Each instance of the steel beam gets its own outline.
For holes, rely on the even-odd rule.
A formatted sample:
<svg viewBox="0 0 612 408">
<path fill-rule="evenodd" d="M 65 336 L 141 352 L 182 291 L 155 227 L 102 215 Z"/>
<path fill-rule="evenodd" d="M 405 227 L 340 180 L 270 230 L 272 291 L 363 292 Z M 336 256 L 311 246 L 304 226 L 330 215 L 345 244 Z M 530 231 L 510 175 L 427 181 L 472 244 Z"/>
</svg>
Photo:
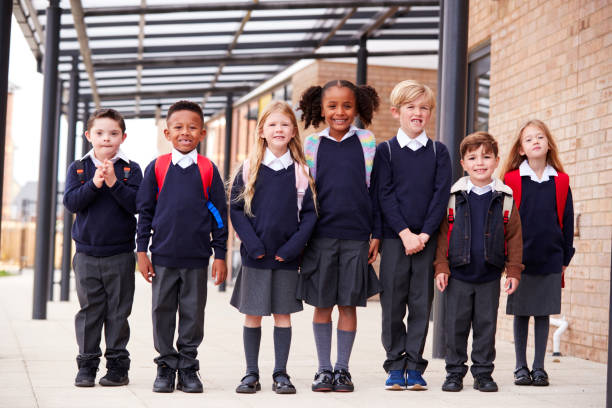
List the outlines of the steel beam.
<svg viewBox="0 0 612 408">
<path fill-rule="evenodd" d="M 57 64 L 59 51 L 60 15 L 59 0 L 50 0 L 47 8 L 46 47 L 44 58 L 44 68 L 42 128 L 41 137 L 38 184 L 36 233 L 33 300 L 33 319 L 46 319 L 46 309 L 49 273 L 48 269 L 50 256 L 48 239 L 51 222 L 49 205 L 51 201 L 53 178 L 49 170 L 53 165 L 53 154 L 56 113 L 52 107 L 56 104 L 58 75 Z"/>
<path fill-rule="evenodd" d="M 76 127 L 78 119 L 79 78 L 78 63 L 78 57 L 73 57 L 73 69 L 70 80 L 70 87 L 68 115 L 68 125 L 66 155 L 66 164 L 65 169 L 67 170 L 75 158 Z M 73 214 L 65 208 L 63 222 L 63 239 L 62 262 L 60 297 L 60 301 L 69 301 L 70 281 L 72 250 L 72 240 L 71 233 L 73 221 Z"/>
<path fill-rule="evenodd" d="M 463 173 L 460 163 L 459 145 L 466 132 L 467 60 L 469 0 L 443 1 L 441 27 L 442 35 L 441 72 L 441 79 L 438 85 L 438 91 L 440 95 L 440 105 L 437 112 L 444 112 L 444 115 L 440 115 L 439 138 L 448 148 L 450 155 L 453 172 L 453 180 L 457 180 Z M 434 333 L 432 354 L 434 358 L 442 358 L 446 355 L 444 334 L 445 332 L 444 324 L 445 316 L 443 294 L 438 294 L 434 312 Z"/>
<path fill-rule="evenodd" d="M 213 66 L 222 63 L 231 63 L 251 65 L 256 64 L 265 64 L 288 63 L 303 59 L 324 59 L 353 58 L 357 56 L 356 52 L 334 52 L 324 53 L 302 52 L 294 52 L 292 53 L 280 53 L 236 54 L 229 57 L 221 55 L 188 57 L 165 57 L 145 58 L 141 62 L 146 68 L 160 67 L 193 66 L 202 66 L 206 64 Z M 107 59 L 94 62 L 95 68 L 102 68 L 119 69 L 132 68 L 140 62 L 134 58 L 126 59 Z M 400 50 L 395 51 L 370 52 L 369 57 L 390 56 L 431 55 L 437 55 L 438 50 Z"/>
<path fill-rule="evenodd" d="M 84 107 L 82 121 L 83 126 L 82 133 L 81 157 L 85 156 L 91 148 L 90 144 L 85 135 L 85 133 L 87 130 L 87 122 L 89 118 L 90 114 L 90 101 L 88 98 L 84 98 Z"/>
<path fill-rule="evenodd" d="M 70 0 L 71 10 L 74 23 L 74 27 L 76 30 L 81 54 L 88 76 L 92 90 L 93 98 L 96 107 L 99 107 L 100 101 L 96 85 L 96 80 L 94 72 L 94 68 L 92 63 L 91 52 L 87 35 L 86 26 L 84 21 L 83 8 L 80 0 Z"/>
<path fill-rule="evenodd" d="M 56 124 L 53 143 L 53 160 L 51 172 L 52 172 L 52 189 L 50 211 L 50 220 L 51 220 L 49 232 L 49 250 L 50 254 L 49 259 L 49 295 L 48 300 L 52 302 L 54 298 L 55 280 L 55 245 L 57 218 L 58 177 L 59 157 L 60 122 L 62 114 L 63 86 L 62 81 L 58 81 L 57 97 L 55 106 L 56 112 Z"/>
<path fill-rule="evenodd" d="M 7 116 L 8 100 L 8 77 L 10 49 L 11 25 L 11 19 L 13 4 L 11 1 L 5 1 L 0 3 L 0 202 L 2 202 L 4 187 L 4 162 L 6 131 Z M 0 215 L 0 232 L 1 230 L 1 217 Z"/>
<path fill-rule="evenodd" d="M 225 134 L 224 157 L 224 182 L 228 181 L 230 177 L 231 155 L 232 132 L 233 124 L 233 97 L 232 93 L 228 93 L 227 98 L 225 112 Z M 226 292 L 226 283 L 224 282 L 219 285 L 219 292 Z"/>
<path fill-rule="evenodd" d="M 123 7 L 107 7 L 91 8 L 85 9 L 84 15 L 87 17 L 96 16 L 104 16 L 138 14 L 154 14 L 188 12 L 234 11 L 239 10 L 269 10 L 302 9 L 332 8 L 373 7 L 412 6 L 437 6 L 440 1 L 410 0 L 388 0 L 364 1 L 344 0 L 310 1 L 292 0 L 290 1 L 272 1 L 260 3 L 253 3 L 248 1 L 240 2 L 223 2 L 194 5 L 185 5 L 185 4 L 170 6 L 166 5 L 160 6 L 149 6 L 145 8 L 129 6 Z"/>
<path fill-rule="evenodd" d="M 192 97 L 195 95 L 202 95 L 208 92 L 215 94 L 221 93 L 248 92 L 256 85 L 253 84 L 249 86 L 217 87 L 193 88 L 192 89 L 178 90 L 175 89 L 171 90 L 149 91 L 137 93 L 133 92 L 119 93 L 110 93 L 100 94 L 100 99 L 105 101 L 116 100 L 132 100 L 137 96 L 144 98 L 161 98 L 184 97 Z M 87 94 L 81 94 L 84 96 L 90 96 Z"/>
</svg>

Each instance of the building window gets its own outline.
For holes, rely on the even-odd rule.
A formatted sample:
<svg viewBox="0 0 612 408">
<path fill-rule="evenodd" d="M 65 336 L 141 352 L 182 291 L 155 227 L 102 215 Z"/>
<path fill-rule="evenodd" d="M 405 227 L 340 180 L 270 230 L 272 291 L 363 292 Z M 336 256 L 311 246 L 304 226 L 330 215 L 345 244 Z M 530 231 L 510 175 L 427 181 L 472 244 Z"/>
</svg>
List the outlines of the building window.
<svg viewBox="0 0 612 408">
<path fill-rule="evenodd" d="M 479 131 L 488 131 L 489 123 L 489 111 L 490 101 L 489 97 L 490 83 L 490 43 L 477 49 L 471 53 L 469 57 L 468 74 L 468 90 L 467 119 L 466 123 L 467 127 L 467 134 Z"/>
</svg>

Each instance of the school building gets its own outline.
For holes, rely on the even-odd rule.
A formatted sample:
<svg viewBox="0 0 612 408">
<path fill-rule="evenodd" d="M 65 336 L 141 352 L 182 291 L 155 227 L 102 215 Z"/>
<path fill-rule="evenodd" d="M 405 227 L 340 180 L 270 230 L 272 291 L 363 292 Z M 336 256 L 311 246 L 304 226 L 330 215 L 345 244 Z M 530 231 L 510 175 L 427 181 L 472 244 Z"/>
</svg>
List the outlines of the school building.
<svg viewBox="0 0 612 408">
<path fill-rule="evenodd" d="M 470 1 L 468 41 L 468 81 L 466 134 L 476 130 L 487 130 L 500 141 L 502 162 L 521 124 L 531 118 L 541 119 L 549 126 L 558 144 L 565 169 L 570 176 L 575 210 L 575 255 L 566 273 L 561 315 L 570 325 L 561 339 L 561 354 L 603 362 L 607 362 L 611 255 L 612 213 L 612 3 L 603 0 L 497 1 Z M 295 108 L 301 94 L 307 87 L 340 78 L 355 80 L 356 64 L 317 59 L 292 72 L 283 74 L 236 103 L 233 108 L 230 162 L 232 171 L 244 159 L 253 143 L 258 112 L 272 99 L 288 100 Z M 382 103 L 371 127 L 379 142 L 394 136 L 398 125 L 390 115 L 388 96 L 393 86 L 403 79 L 414 79 L 426 83 L 436 91 L 437 70 L 368 65 L 367 82 L 378 90 Z M 206 121 L 208 134 L 204 151 L 221 169 L 225 160 L 225 117 L 220 113 Z M 499 311 L 498 338 L 512 341 L 512 318 L 505 314 L 506 296 L 502 295 Z M 237 237 L 231 233 L 228 259 L 235 269 L 240 260 Z M 426 132 L 431 138 L 436 136 L 434 115 Z M 555 326 L 551 326 L 549 348 L 551 352 Z M 314 131 L 300 129 L 302 137 Z"/>
</svg>

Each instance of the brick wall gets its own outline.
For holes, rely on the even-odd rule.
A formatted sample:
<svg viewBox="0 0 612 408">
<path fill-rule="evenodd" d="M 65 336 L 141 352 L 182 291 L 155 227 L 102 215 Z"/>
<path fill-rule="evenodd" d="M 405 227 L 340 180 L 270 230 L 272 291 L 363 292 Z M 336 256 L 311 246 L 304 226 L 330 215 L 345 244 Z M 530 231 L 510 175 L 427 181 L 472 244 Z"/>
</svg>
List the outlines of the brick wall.
<svg viewBox="0 0 612 408">
<path fill-rule="evenodd" d="M 500 140 L 502 161 L 521 123 L 530 118 L 544 120 L 550 128 L 559 146 L 564 167 L 570 176 L 576 214 L 581 215 L 575 229 L 580 233 L 575 238 L 576 255 L 567 271 L 561 313 L 569 322 L 569 330 L 562 336 L 561 353 L 602 362 L 607 362 L 607 343 L 610 282 L 610 240 L 612 232 L 612 42 L 612 3 L 604 0 L 560 0 L 538 1 L 501 0 L 497 1 L 479 0 L 470 2 L 469 47 L 473 49 L 490 40 L 491 45 L 490 132 Z M 505 315 L 505 295 L 500 303 L 499 337 L 512 340 L 512 320 Z M 549 350 L 555 328 L 551 327 Z"/>
<path fill-rule="evenodd" d="M 399 126 L 399 122 L 391 116 L 389 98 L 392 89 L 398 82 L 408 79 L 416 80 L 430 86 L 436 93 L 437 85 L 437 72 L 434 70 L 368 65 L 367 83 L 376 89 L 381 99 L 379 110 L 375 113 L 373 121 L 369 128 L 376 136 L 378 142 L 394 137 Z M 345 79 L 355 82 L 356 74 L 356 65 L 351 63 L 343 63 L 327 61 L 316 61 L 292 77 L 293 92 L 292 101 L 296 105 L 303 91 L 314 84 L 322 86 L 329 81 L 337 79 Z M 426 129 L 427 134 L 435 139 L 435 126 L 436 120 L 434 112 Z M 302 137 L 311 133 L 315 130 L 311 128 L 305 131 L 301 128 Z M 327 126 L 323 122 L 317 130 L 321 130 Z"/>
</svg>

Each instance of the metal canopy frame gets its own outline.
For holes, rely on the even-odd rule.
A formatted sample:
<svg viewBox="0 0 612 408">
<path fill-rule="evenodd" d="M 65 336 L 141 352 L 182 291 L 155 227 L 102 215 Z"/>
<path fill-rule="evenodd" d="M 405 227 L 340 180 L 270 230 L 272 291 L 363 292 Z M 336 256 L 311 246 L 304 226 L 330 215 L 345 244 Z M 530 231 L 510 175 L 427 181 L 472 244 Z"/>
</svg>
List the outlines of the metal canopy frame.
<svg viewBox="0 0 612 408">
<path fill-rule="evenodd" d="M 368 40 L 368 57 L 420 55 L 436 55 L 440 12 L 439 0 L 376 0 L 364 1 L 342 0 L 254 0 L 200 1 L 187 4 L 164 4 L 151 0 L 108 0 L 105 7 L 95 0 L 61 0 L 59 79 L 68 82 L 73 74 L 73 58 L 78 58 L 79 100 L 90 100 L 95 107 L 115 107 L 127 117 L 154 118 L 160 105 L 161 115 L 165 115 L 170 99 L 189 98 L 201 104 L 207 117 L 226 109 L 215 96 L 222 98 L 231 93 L 236 100 L 298 61 L 304 59 L 356 58 L 363 39 Z M 44 53 L 44 37 L 46 0 L 13 0 L 14 13 L 35 57 L 40 62 Z M 424 49 L 416 43 L 431 39 L 431 48 Z M 83 104 L 79 104 L 78 113 L 83 112 Z M 386 48 L 377 49 L 384 40 Z"/>
</svg>

